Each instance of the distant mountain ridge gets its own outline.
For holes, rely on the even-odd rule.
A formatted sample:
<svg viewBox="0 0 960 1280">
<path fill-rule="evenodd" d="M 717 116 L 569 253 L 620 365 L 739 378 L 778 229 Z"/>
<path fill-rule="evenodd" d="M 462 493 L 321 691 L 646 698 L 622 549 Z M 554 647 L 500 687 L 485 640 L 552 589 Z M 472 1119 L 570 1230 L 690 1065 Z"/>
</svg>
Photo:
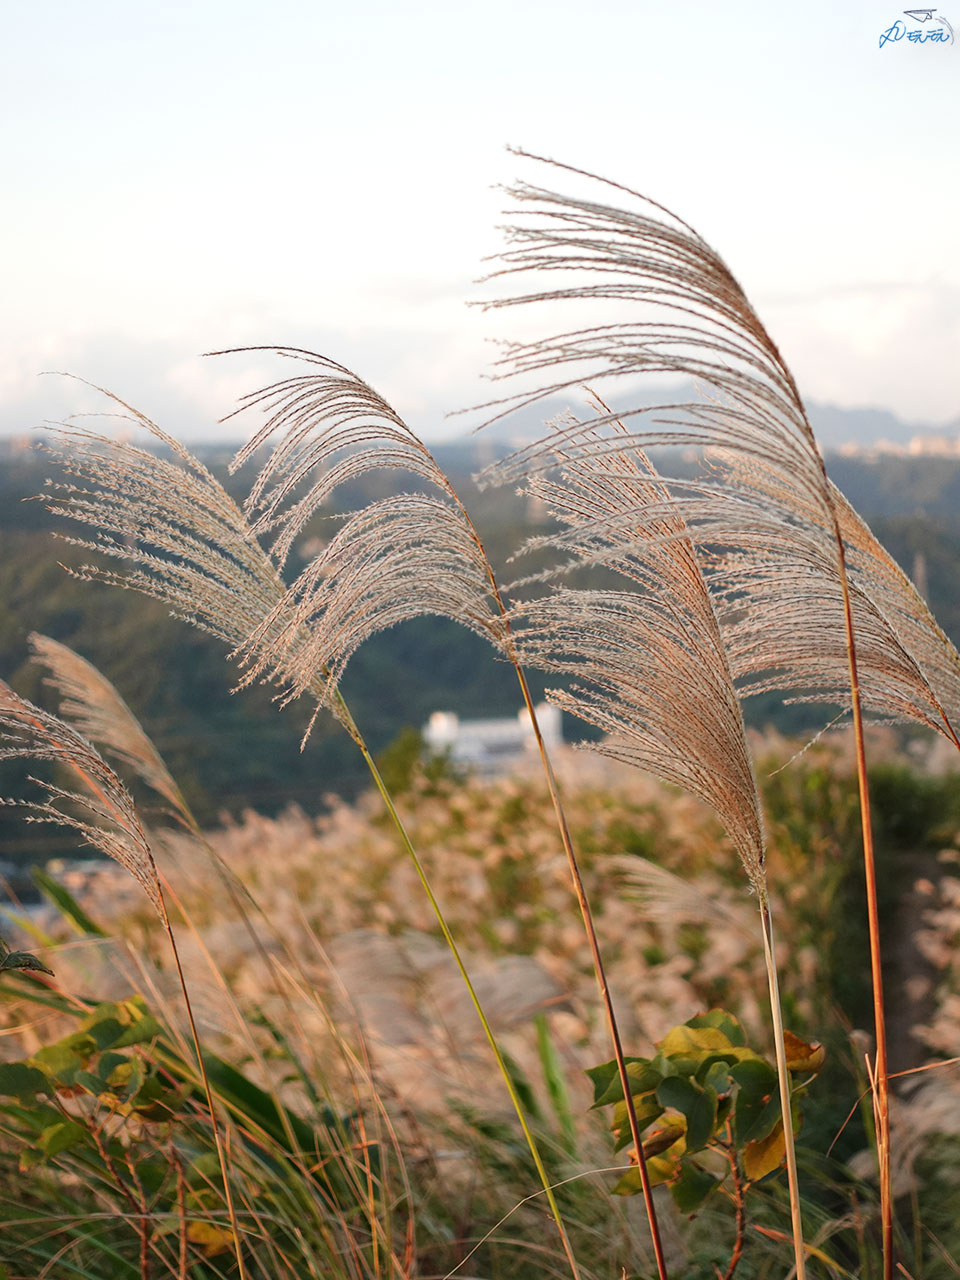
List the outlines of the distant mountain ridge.
<svg viewBox="0 0 960 1280">
<path fill-rule="evenodd" d="M 938 426 L 905 420 L 889 410 L 868 407 L 848 408 L 807 399 L 806 408 L 819 443 L 824 451 L 834 451 L 846 446 L 872 448 L 882 441 L 905 446 L 916 436 L 954 438 L 960 435 L 960 414 L 949 423 Z M 526 442 L 541 438 L 544 423 L 571 408 L 580 409 L 583 400 L 573 392 L 567 397 L 554 397 L 509 415 L 485 429 L 476 439 L 481 445 L 484 438 L 495 440 L 497 444 Z M 633 398 L 636 404 L 678 403 L 699 399 L 692 383 L 640 387 Z"/>
</svg>

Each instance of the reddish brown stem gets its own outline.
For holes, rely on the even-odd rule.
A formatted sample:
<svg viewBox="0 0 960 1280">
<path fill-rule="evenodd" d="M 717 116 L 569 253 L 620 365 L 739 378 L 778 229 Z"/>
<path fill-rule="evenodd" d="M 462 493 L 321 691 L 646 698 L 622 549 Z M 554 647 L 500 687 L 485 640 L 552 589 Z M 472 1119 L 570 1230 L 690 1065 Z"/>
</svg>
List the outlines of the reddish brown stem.
<svg viewBox="0 0 960 1280">
<path fill-rule="evenodd" d="M 873 1077 L 873 1093 L 881 1208 L 881 1221 L 884 1280 L 893 1280 L 894 1268 L 893 1237 L 893 1209 L 890 1162 L 889 1089 L 877 885 L 859 677 L 851 602 L 846 570 L 846 557 L 839 526 L 835 523 L 845 619 L 855 737 L 869 933 L 869 944 L 875 1027 L 876 1053 Z"/>
</svg>

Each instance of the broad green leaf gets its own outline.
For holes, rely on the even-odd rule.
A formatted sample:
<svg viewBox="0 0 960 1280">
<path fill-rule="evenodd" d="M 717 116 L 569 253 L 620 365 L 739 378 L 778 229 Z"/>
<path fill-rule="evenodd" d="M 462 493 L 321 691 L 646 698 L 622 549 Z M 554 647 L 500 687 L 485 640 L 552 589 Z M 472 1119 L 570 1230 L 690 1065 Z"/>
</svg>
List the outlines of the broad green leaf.
<svg viewBox="0 0 960 1280">
<path fill-rule="evenodd" d="M 616 1062 L 612 1061 L 587 1069 L 586 1073 L 594 1085 L 594 1107 L 599 1107 L 624 1100 L 624 1094 Z M 644 1093 L 655 1087 L 661 1078 L 661 1073 L 651 1064 L 651 1060 L 639 1058 L 626 1058 L 625 1062 L 627 1074 L 631 1082 L 631 1093 L 635 1095 Z"/>
<path fill-rule="evenodd" d="M 785 1155 L 785 1141 L 782 1122 L 778 1121 L 772 1130 L 763 1139 L 748 1142 L 744 1148 L 742 1158 L 744 1173 L 749 1180 L 756 1181 L 763 1178 L 780 1167 Z"/>
<path fill-rule="evenodd" d="M 61 1085 L 68 1087 L 73 1084 L 77 1072 L 84 1069 L 89 1059 L 98 1047 L 92 1037 L 84 1032 L 75 1032 L 61 1040 L 38 1050 L 33 1056 L 33 1061 L 54 1076 Z"/>
<path fill-rule="evenodd" d="M 711 1087 L 720 1095 L 727 1093 L 733 1086 L 730 1068 L 734 1064 L 725 1056 L 723 1057 L 707 1059 L 697 1072 L 696 1079 L 699 1084 Z"/>
<path fill-rule="evenodd" d="M 712 1088 L 702 1088 L 691 1080 L 678 1077 L 663 1081 L 657 1091 L 657 1099 L 663 1105 L 679 1111 L 686 1119 L 686 1146 L 689 1151 L 701 1150 L 714 1134 L 717 1116 L 717 1092 Z"/>
<path fill-rule="evenodd" d="M 737 1083 L 739 1087 L 735 1103 L 735 1133 L 737 1145 L 742 1147 L 744 1143 L 752 1138 L 763 1136 L 760 1125 L 771 1098 L 778 1097 L 776 1072 L 770 1064 L 760 1059 L 755 1059 L 736 1064 L 730 1071 L 730 1075 Z M 779 1116 L 779 1103 L 777 1102 L 770 1124 Z"/>
<path fill-rule="evenodd" d="M 735 1016 L 722 1009 L 715 1008 L 688 1020 L 686 1026 L 697 1029 L 711 1027 L 720 1031 L 733 1046 L 746 1046 L 746 1038 L 742 1028 Z"/>
<path fill-rule="evenodd" d="M 43 1071 L 25 1062 L 0 1063 L 0 1097 L 16 1097 L 25 1105 L 33 1101 L 38 1093 L 50 1095 L 54 1092 L 54 1087 L 49 1076 Z"/>
<path fill-rule="evenodd" d="M 782 1112 L 779 1091 L 776 1087 L 771 1093 L 748 1129 L 743 1129 L 743 1143 L 760 1141 L 766 1138 L 780 1122 Z M 739 1113 L 739 1099 L 736 1109 Z"/>
<path fill-rule="evenodd" d="M 682 1213 L 693 1214 L 698 1210 L 712 1191 L 719 1185 L 721 1180 L 697 1166 L 686 1157 L 681 1158 L 679 1175 L 669 1189 L 678 1208 Z"/>
<path fill-rule="evenodd" d="M 115 1088 L 127 1078 L 132 1067 L 131 1059 L 126 1055 L 111 1051 L 100 1054 L 98 1065 L 98 1072 L 104 1080 L 108 1087 Z M 126 1068 L 125 1072 L 120 1068 Z"/>
<path fill-rule="evenodd" d="M 84 1140 L 88 1133 L 84 1126 L 72 1120 L 67 1120 L 57 1123 L 44 1130 L 39 1141 L 44 1154 L 48 1159 Z"/>
<path fill-rule="evenodd" d="M 100 1004 L 81 1022 L 81 1028 L 93 1036 L 99 1048 L 121 1048 L 155 1039 L 162 1032 L 159 1024 L 146 1010 L 141 1000 L 132 999 L 121 1003 L 105 1002 Z"/>
<path fill-rule="evenodd" d="M 106 1080 L 98 1074 L 88 1071 L 79 1071 L 76 1075 L 74 1083 L 88 1092 L 98 1097 L 107 1091 L 107 1087 Z"/>
</svg>

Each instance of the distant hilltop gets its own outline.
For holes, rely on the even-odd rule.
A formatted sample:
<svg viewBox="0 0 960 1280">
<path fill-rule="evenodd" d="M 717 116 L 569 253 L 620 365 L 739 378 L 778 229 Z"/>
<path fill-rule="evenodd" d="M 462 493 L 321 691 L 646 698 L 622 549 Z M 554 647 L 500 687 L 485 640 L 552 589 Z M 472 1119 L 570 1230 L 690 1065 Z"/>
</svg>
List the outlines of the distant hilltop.
<svg viewBox="0 0 960 1280">
<path fill-rule="evenodd" d="M 877 408 L 848 408 L 807 399 L 804 403 L 822 451 L 851 457 L 892 456 L 960 457 L 960 415 L 942 425 L 906 421 L 889 410 Z M 442 442 L 426 442 L 438 452 L 463 451 L 465 465 L 482 465 L 511 448 L 537 440 L 544 435 L 544 424 L 571 409 L 583 416 L 590 414 L 584 398 L 573 391 L 567 396 L 550 398 L 503 415 L 477 434 L 469 434 L 479 420 L 473 413 L 461 436 L 445 436 Z M 629 397 L 635 407 L 696 401 L 700 398 L 693 384 L 654 385 L 641 383 Z M 212 435 L 208 440 L 193 441 L 193 449 L 207 465 L 226 466 L 240 442 Z M 29 450 L 42 436 L 42 430 L 0 436 L 0 458 L 12 458 Z"/>
<path fill-rule="evenodd" d="M 843 456 L 868 459 L 884 455 L 907 457 L 937 457 L 960 458 L 960 435 L 934 434 L 914 435 L 905 443 L 882 438 L 869 445 L 853 442 L 845 442 L 833 451 Z"/>
<path fill-rule="evenodd" d="M 826 452 L 856 456 L 877 453 L 907 456 L 960 456 L 960 416 L 941 426 L 906 421 L 891 411 L 877 408 L 847 408 L 807 399 L 805 405 L 820 446 Z M 485 439 L 500 445 L 515 445 L 540 438 L 543 422 L 571 408 L 581 410 L 575 394 L 566 399 L 550 399 L 508 415 L 474 438 L 480 446 Z M 639 385 L 632 401 L 636 406 L 685 402 L 699 399 L 694 385 L 677 383 L 672 385 Z"/>
</svg>

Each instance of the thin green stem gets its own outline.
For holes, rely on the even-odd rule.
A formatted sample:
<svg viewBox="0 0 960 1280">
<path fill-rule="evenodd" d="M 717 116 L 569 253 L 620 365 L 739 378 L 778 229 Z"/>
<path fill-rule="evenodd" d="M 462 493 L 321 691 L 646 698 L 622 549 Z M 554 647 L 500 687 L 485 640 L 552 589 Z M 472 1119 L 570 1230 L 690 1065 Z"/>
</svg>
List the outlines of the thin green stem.
<svg viewBox="0 0 960 1280">
<path fill-rule="evenodd" d="M 554 1193 L 535 1138 L 526 1119 L 522 1103 L 510 1073 L 439 902 L 434 893 L 425 869 L 414 847 L 376 764 L 338 690 L 335 695 L 345 726 L 361 752 L 376 787 L 392 820 L 406 852 L 412 863 L 461 977 L 502 1076 L 539 1176 L 560 1236 L 563 1249 L 573 1276 L 579 1280 L 580 1272 Z"/>
<path fill-rule="evenodd" d="M 768 981 L 783 1124 L 793 1239 L 796 1268 L 796 1280 L 805 1280 L 805 1256 L 802 1226 L 798 1175 L 792 1117 L 790 1080 L 786 1062 L 786 1056 L 772 923 L 768 902 L 762 901 L 760 907 L 765 963 Z"/>
</svg>

